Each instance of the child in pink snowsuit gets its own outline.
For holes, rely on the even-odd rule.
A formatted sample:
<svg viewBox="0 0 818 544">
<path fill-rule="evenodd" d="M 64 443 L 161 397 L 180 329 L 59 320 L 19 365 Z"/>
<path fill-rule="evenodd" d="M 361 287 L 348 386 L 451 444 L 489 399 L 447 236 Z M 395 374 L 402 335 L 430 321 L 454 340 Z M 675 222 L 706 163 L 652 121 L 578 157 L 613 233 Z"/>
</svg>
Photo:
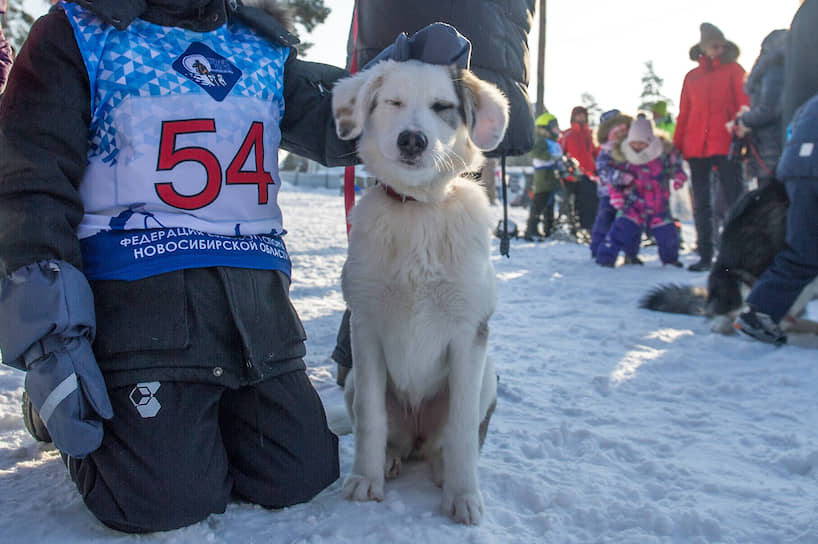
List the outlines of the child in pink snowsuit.
<svg viewBox="0 0 818 544">
<path fill-rule="evenodd" d="M 641 115 L 632 124 L 625 139 L 612 149 L 612 161 L 609 170 L 599 173 L 601 177 L 606 176 L 611 184 L 610 190 L 611 204 L 619 210 L 613 225 L 597 252 L 596 262 L 603 266 L 613 267 L 620 251 L 624 248 L 637 245 L 644 229 L 649 229 L 656 241 L 662 263 L 678 266 L 679 234 L 669 210 L 670 184 L 671 179 L 675 189 L 680 188 L 687 179 L 682 167 L 682 157 L 667 136 L 654 134 L 652 122 Z"/>
</svg>

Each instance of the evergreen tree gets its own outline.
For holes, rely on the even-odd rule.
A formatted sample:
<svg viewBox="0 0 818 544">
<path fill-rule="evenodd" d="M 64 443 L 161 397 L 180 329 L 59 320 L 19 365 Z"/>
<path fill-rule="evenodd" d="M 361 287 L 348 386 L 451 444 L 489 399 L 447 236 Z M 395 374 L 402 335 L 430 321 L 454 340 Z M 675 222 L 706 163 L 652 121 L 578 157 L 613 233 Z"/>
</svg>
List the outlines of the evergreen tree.
<svg viewBox="0 0 818 544">
<path fill-rule="evenodd" d="M 295 22 L 303 26 L 307 32 L 311 32 L 319 24 L 324 22 L 331 11 L 329 8 L 324 5 L 324 0 L 289 0 L 290 6 L 294 14 Z"/>
<path fill-rule="evenodd" d="M 27 36 L 31 26 L 38 17 L 46 13 L 50 6 L 49 0 L 26 1 L 20 0 L 9 0 L 8 10 L 2 22 L 4 33 L 14 49 L 18 50 Z M 312 32 L 317 26 L 325 21 L 331 10 L 324 5 L 324 0 L 286 0 L 292 11 L 294 22 L 304 30 L 303 34 Z M 297 47 L 302 54 L 306 52 L 312 44 L 308 42 L 303 42 Z M 244 3 L 257 5 L 264 3 L 258 0 L 248 0 Z"/>
<path fill-rule="evenodd" d="M 9 0 L 8 5 L 8 9 L 3 19 L 2 23 L 3 31 L 7 39 L 15 51 L 19 51 L 21 46 L 28 34 L 31 26 L 36 19 L 47 11 L 50 5 L 47 0 L 42 0 L 38 3 L 34 2 L 32 7 L 31 2 L 24 6 L 23 0 Z M 32 9 L 38 9 L 34 12 L 31 12 Z"/>
<path fill-rule="evenodd" d="M 316 26 L 324 22 L 331 11 L 332 10 L 324 5 L 324 0 L 288 0 L 288 3 L 293 13 L 295 23 L 301 26 L 307 33 L 311 33 Z M 302 40 L 298 47 L 300 53 L 305 54 L 313 44 Z"/>
<path fill-rule="evenodd" d="M 602 109 L 598 104 L 594 96 L 590 92 L 586 92 L 581 95 L 581 104 L 588 112 L 588 125 L 595 128 L 598 124 L 598 116 L 602 113 Z"/>
<path fill-rule="evenodd" d="M 640 96 L 640 101 L 639 110 L 650 111 L 655 103 L 661 101 L 668 103 L 673 102 L 662 93 L 662 87 L 664 83 L 664 79 L 658 76 L 655 71 L 652 59 L 645 62 L 646 70 L 641 79 L 642 83 L 642 92 Z"/>
</svg>

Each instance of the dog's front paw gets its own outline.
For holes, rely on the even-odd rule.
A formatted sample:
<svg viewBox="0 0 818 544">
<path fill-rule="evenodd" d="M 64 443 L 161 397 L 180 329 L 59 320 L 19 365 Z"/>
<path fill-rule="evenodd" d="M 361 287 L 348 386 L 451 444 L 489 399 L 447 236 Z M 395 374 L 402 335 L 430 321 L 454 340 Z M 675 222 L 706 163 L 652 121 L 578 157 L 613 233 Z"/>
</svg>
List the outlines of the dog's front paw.
<svg viewBox="0 0 818 544">
<path fill-rule="evenodd" d="M 733 320 L 731 317 L 724 315 L 720 315 L 714 317 L 711 322 L 711 331 L 715 333 L 726 335 L 733 335 L 736 331 L 733 325 Z"/>
<path fill-rule="evenodd" d="M 442 512 L 449 516 L 456 522 L 469 525 L 476 525 L 481 522 L 483 513 L 483 501 L 479 490 L 467 492 L 455 493 L 444 489 L 441 505 Z"/>
<path fill-rule="evenodd" d="M 371 478 L 358 474 L 350 474 L 347 478 L 344 485 L 345 494 L 348 499 L 358 501 L 382 501 L 384 496 L 384 482 L 383 478 Z"/>
</svg>

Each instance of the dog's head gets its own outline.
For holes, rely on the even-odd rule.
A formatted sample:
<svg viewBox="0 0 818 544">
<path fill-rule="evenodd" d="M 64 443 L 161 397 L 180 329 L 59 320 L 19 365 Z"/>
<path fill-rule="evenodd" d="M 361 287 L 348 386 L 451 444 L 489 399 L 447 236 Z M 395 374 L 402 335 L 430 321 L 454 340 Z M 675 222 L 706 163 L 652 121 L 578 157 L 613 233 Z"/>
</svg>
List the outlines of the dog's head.
<svg viewBox="0 0 818 544">
<path fill-rule="evenodd" d="M 386 60 L 337 83 L 333 91 L 333 111 L 338 136 L 342 139 L 359 138 L 358 154 L 374 176 L 401 192 L 422 200 L 436 200 L 445 188 L 446 183 L 461 173 L 478 169 L 483 159 L 481 151 L 494 149 L 502 140 L 508 121 L 508 101 L 497 87 L 478 78 L 469 71 L 450 66 L 428 64 L 413 60 L 401 62 Z"/>
</svg>

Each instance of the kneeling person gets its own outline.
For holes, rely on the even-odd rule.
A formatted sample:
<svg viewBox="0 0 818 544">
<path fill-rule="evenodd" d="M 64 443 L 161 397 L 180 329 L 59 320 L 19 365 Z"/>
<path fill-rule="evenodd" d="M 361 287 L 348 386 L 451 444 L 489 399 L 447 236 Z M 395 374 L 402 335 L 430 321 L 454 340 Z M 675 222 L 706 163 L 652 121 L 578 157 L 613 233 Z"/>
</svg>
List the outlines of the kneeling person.
<svg viewBox="0 0 818 544">
<path fill-rule="evenodd" d="M 309 500 L 339 477 L 337 437 L 329 430 L 321 401 L 305 373 L 305 332 L 288 296 L 291 264 L 284 241 L 276 158 L 279 145 L 328 165 L 355 159 L 354 145 L 336 139 L 328 90 L 345 71 L 295 59 L 295 38 L 271 14 L 225 1 L 151 0 L 139 3 L 98 0 L 86 7 L 62 1 L 34 25 L 13 69 L 0 112 L 0 330 L 3 362 L 26 371 L 27 420 L 37 438 L 54 440 L 90 512 L 111 528 L 136 533 L 175 529 L 223 512 L 233 496 L 274 509 Z"/>
</svg>

